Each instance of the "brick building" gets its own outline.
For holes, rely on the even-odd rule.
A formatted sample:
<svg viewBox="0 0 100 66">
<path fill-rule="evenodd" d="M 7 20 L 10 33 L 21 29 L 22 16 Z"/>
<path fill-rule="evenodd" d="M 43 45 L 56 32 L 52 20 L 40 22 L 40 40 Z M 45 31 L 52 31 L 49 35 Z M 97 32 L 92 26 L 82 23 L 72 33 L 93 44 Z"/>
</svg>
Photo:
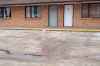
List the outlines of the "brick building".
<svg viewBox="0 0 100 66">
<path fill-rule="evenodd" d="M 98 0 L 0 0 L 0 27 L 19 27 L 36 28 L 49 28 L 47 27 L 56 28 L 64 28 L 68 27 L 87 28 L 100 28 L 100 1 Z"/>
</svg>

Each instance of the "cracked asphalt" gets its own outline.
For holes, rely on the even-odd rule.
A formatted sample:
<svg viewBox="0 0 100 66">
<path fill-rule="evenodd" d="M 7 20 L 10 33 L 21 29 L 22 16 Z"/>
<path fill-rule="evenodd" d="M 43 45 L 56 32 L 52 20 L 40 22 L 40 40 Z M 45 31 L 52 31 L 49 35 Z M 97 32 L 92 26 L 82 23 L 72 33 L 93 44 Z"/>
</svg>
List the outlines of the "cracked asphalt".
<svg viewBox="0 0 100 66">
<path fill-rule="evenodd" d="M 59 31 L 43 31 L 25 30 L 0 30 L 0 66 L 34 66 L 32 65 L 37 66 L 100 66 L 100 32 L 77 32 Z M 5 50 L 7 50 L 12 54 L 7 54 Z"/>
</svg>

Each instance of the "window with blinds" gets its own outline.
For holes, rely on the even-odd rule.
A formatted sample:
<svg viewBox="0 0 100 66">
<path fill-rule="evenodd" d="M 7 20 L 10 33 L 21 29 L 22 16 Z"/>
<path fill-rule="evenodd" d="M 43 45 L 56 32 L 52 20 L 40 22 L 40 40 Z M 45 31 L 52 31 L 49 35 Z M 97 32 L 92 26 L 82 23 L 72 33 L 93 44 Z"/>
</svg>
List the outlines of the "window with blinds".
<svg viewBox="0 0 100 66">
<path fill-rule="evenodd" d="M 11 17 L 11 8 L 7 7 L 0 7 L 0 19 L 3 18 L 7 18 Z"/>
<path fill-rule="evenodd" d="M 81 7 L 81 17 L 84 18 L 99 18 L 100 16 L 100 4 L 82 4 Z"/>
<path fill-rule="evenodd" d="M 90 12 L 90 17 L 100 17 L 100 4 L 90 4 L 90 8 L 89 6 Z"/>
<path fill-rule="evenodd" d="M 89 17 L 89 13 L 88 4 L 82 4 L 81 7 L 81 17 L 84 18 L 88 18 Z"/>
<path fill-rule="evenodd" d="M 40 17 L 40 7 L 38 6 L 26 6 L 25 9 L 25 17 L 31 17 L 29 18 L 34 17 Z"/>
</svg>

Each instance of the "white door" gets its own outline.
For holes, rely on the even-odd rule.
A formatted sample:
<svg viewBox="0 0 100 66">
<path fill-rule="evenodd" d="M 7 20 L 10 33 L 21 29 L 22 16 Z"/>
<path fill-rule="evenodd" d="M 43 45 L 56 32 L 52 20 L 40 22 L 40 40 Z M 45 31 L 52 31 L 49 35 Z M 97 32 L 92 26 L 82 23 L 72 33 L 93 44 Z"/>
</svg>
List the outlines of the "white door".
<svg viewBox="0 0 100 66">
<path fill-rule="evenodd" d="M 73 5 L 65 5 L 64 8 L 64 24 L 65 28 L 67 26 L 72 26 L 73 18 Z"/>
<path fill-rule="evenodd" d="M 50 6 L 49 9 L 49 27 L 57 27 L 57 15 L 58 17 L 57 12 L 57 6 Z"/>
</svg>

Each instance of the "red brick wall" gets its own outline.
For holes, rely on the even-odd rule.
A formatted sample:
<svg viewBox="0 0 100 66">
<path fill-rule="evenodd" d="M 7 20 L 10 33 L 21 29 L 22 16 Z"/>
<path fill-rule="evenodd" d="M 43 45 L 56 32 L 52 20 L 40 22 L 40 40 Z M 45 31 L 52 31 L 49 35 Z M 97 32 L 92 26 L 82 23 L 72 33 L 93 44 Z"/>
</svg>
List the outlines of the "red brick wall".
<svg viewBox="0 0 100 66">
<path fill-rule="evenodd" d="M 12 17 L 9 19 L 3 19 L 1 20 L 0 18 L 0 27 L 47 27 L 48 23 L 48 6 L 41 6 L 41 17 L 39 18 L 25 18 L 25 10 L 23 6 L 13 6 L 11 9 L 12 13 Z"/>
<path fill-rule="evenodd" d="M 74 5 L 74 27 L 85 28 L 100 28 L 100 18 L 81 18 L 81 12 L 80 5 Z"/>
<path fill-rule="evenodd" d="M 31 28 L 36 27 L 36 28 L 40 27 L 38 28 L 48 27 L 48 6 L 46 5 L 43 6 L 42 4 L 41 9 L 41 16 L 38 18 L 25 18 L 25 10 L 24 6 L 12 6 L 11 9 L 12 17 L 8 19 L 3 19 L 1 20 L 0 18 L 0 27 L 24 27 Z M 63 24 L 64 14 L 64 5 L 58 5 L 58 26 L 59 28 L 63 28 Z"/>
<path fill-rule="evenodd" d="M 5 20 L 1 19 L 0 20 L 0 27 L 29 27 L 27 28 L 33 27 L 37 27 L 42 28 L 40 27 L 44 28 L 42 27 L 48 27 L 48 6 L 46 5 L 42 6 L 44 5 L 41 5 L 41 17 L 39 18 L 25 18 L 25 10 L 23 6 L 12 6 L 11 11 L 12 9 L 12 17 L 8 19 L 3 19 Z M 81 12 L 80 5 L 78 4 L 76 5 L 74 5 L 74 14 L 73 27 L 84 28 L 100 28 L 100 18 L 81 18 Z M 58 26 L 59 28 L 63 28 L 63 23 L 64 25 L 63 21 L 64 23 L 64 5 L 58 5 Z"/>
<path fill-rule="evenodd" d="M 64 26 L 64 5 L 59 5 L 58 8 L 58 26 L 59 28 L 63 28 Z"/>
</svg>

